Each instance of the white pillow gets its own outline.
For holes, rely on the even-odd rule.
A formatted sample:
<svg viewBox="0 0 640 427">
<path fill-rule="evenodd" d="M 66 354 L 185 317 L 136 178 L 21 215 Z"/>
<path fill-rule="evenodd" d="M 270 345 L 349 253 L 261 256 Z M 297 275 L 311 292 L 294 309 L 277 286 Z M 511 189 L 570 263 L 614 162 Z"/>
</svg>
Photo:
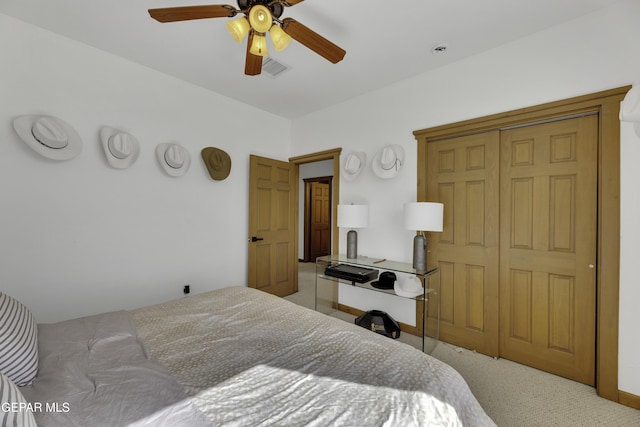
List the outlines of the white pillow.
<svg viewBox="0 0 640 427">
<path fill-rule="evenodd" d="M 37 374 L 38 360 L 37 325 L 31 312 L 18 301 L 3 293 L 0 293 L 0 372 L 10 378 L 15 385 L 22 386 L 30 384 Z"/>
<path fill-rule="evenodd" d="M 28 403 L 15 384 L 5 375 L 0 373 L 0 426 L 13 426 L 36 427 L 36 422 L 33 413 L 33 408 Z"/>
</svg>

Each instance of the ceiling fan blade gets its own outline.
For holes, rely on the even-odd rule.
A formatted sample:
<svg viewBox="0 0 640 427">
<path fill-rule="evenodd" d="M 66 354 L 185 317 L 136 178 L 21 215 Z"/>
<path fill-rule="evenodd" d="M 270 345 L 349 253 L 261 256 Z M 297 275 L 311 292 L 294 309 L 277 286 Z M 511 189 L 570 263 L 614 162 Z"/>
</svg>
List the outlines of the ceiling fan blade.
<svg viewBox="0 0 640 427">
<path fill-rule="evenodd" d="M 285 18 L 282 22 L 282 29 L 294 39 L 334 64 L 340 61 L 344 58 L 346 51 L 297 21 L 291 18 Z"/>
<path fill-rule="evenodd" d="M 293 6 L 302 2 L 304 0 L 284 0 L 284 3 L 286 3 L 286 6 Z"/>
<path fill-rule="evenodd" d="M 237 12 L 233 6 L 225 5 L 202 5 L 200 6 L 195 6 L 175 7 L 155 9 L 149 9 L 148 11 L 151 17 L 156 20 L 163 23 L 199 19 L 226 17 L 236 16 Z"/>
<path fill-rule="evenodd" d="M 261 74 L 262 68 L 262 63 L 263 59 L 261 56 L 255 55 L 250 52 L 250 48 L 252 43 L 253 37 L 253 32 L 250 32 L 248 39 L 246 54 L 245 71 L 245 75 L 251 76 L 255 76 Z"/>
</svg>

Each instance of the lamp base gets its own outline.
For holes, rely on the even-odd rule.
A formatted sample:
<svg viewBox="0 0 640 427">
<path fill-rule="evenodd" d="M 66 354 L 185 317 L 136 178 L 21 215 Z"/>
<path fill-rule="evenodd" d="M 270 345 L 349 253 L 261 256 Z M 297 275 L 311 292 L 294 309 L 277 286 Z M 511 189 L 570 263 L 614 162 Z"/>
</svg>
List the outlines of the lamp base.
<svg viewBox="0 0 640 427">
<path fill-rule="evenodd" d="M 350 259 L 356 259 L 357 257 L 357 232 L 354 230 L 350 230 L 347 234 L 347 258 Z"/>
<path fill-rule="evenodd" d="M 426 256 L 427 242 L 427 237 L 421 234 L 417 234 L 414 238 L 413 247 L 413 267 L 417 272 L 422 273 L 426 272 L 427 268 Z"/>
</svg>

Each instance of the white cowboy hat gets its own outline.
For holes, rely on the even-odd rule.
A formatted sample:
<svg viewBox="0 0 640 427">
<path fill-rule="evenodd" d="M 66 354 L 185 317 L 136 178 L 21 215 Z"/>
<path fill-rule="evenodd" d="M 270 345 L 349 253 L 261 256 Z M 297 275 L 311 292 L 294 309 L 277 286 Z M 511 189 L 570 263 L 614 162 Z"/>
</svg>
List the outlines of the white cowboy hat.
<svg viewBox="0 0 640 427">
<path fill-rule="evenodd" d="M 137 159 L 139 155 L 140 149 L 138 140 L 132 135 L 111 127 L 103 126 L 100 132 L 100 137 L 107 161 L 111 167 L 118 169 L 125 169 L 131 166 Z"/>
<path fill-rule="evenodd" d="M 396 281 L 394 285 L 394 290 L 396 294 L 400 296 L 412 298 L 423 294 L 424 292 L 421 281 L 417 276 L 413 275 L 407 275 L 404 279 Z"/>
<path fill-rule="evenodd" d="M 392 144 L 384 147 L 378 151 L 372 161 L 372 168 L 374 173 L 379 177 L 385 179 L 390 179 L 395 177 L 399 172 L 404 161 L 404 150 L 401 145 Z"/>
<path fill-rule="evenodd" d="M 161 143 L 156 148 L 156 154 L 159 164 L 168 175 L 175 177 L 183 176 L 189 169 L 191 162 L 191 158 L 189 152 L 184 147 L 177 143 Z"/>
<path fill-rule="evenodd" d="M 621 121 L 630 122 L 634 122 L 634 128 L 637 135 L 640 136 L 640 85 L 634 85 L 628 92 L 621 104 L 619 118 Z"/>
<path fill-rule="evenodd" d="M 47 158 L 55 160 L 68 160 L 77 156 L 82 151 L 82 140 L 76 131 L 68 124 L 62 120 L 52 116 L 38 115 L 22 115 L 13 120 L 14 129 L 24 142 L 37 153 Z"/>
<path fill-rule="evenodd" d="M 350 152 L 345 158 L 343 164 L 342 172 L 342 176 L 345 180 L 349 181 L 353 181 L 361 172 L 365 168 L 366 160 L 366 154 L 363 152 Z"/>
</svg>

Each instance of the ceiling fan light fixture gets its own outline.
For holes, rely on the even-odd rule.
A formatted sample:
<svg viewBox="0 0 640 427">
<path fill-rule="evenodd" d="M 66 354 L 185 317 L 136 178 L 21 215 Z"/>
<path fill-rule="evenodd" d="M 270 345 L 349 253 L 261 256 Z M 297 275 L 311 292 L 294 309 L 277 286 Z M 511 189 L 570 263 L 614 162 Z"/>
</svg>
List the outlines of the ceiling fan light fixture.
<svg viewBox="0 0 640 427">
<path fill-rule="evenodd" d="M 292 39 L 334 64 L 338 63 L 344 58 L 346 51 L 296 20 L 292 18 L 280 18 L 285 8 L 299 4 L 305 0 L 237 0 L 238 7 L 222 4 L 169 7 L 156 9 L 148 9 L 151 18 L 159 22 L 165 23 L 215 18 L 234 18 L 225 24 L 230 34 L 239 44 L 247 37 L 245 60 L 245 75 L 252 76 L 261 75 L 263 64 L 268 57 L 267 40 L 269 32 L 275 50 L 280 51 L 286 48 Z"/>
<path fill-rule="evenodd" d="M 273 25 L 269 31 L 272 40 L 276 51 L 281 51 L 286 48 L 293 38 L 283 31 L 281 27 L 277 25 Z"/>
<path fill-rule="evenodd" d="M 267 7 L 263 5 L 253 5 L 249 12 L 249 21 L 252 27 L 256 32 L 261 33 L 266 33 L 271 27 L 273 22 L 273 18 L 271 13 Z"/>
<path fill-rule="evenodd" d="M 244 17 L 239 18 L 232 21 L 228 21 L 226 24 L 228 30 L 231 35 L 236 42 L 241 43 L 244 38 L 250 30 L 250 24 L 248 20 Z"/>
<path fill-rule="evenodd" d="M 254 55 L 264 57 L 268 55 L 266 40 L 266 36 L 258 34 L 254 34 L 252 42 L 250 49 L 250 53 Z"/>
</svg>

